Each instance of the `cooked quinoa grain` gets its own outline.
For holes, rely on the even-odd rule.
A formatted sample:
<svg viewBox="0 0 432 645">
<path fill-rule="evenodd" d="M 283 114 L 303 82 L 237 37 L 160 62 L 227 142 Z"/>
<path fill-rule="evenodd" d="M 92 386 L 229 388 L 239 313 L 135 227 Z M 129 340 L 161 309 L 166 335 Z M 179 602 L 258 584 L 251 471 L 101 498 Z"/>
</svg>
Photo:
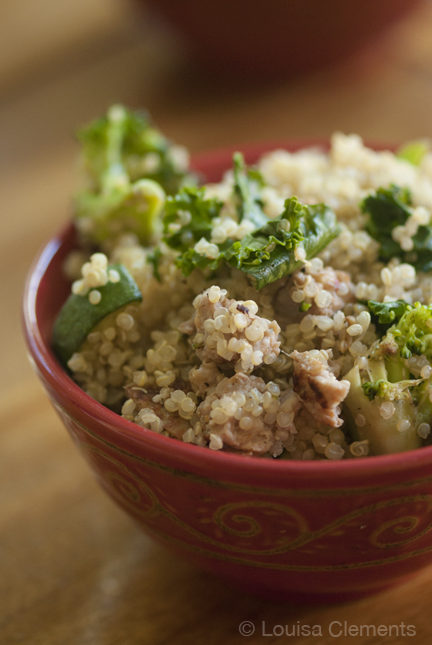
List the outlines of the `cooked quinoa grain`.
<svg viewBox="0 0 432 645">
<path fill-rule="evenodd" d="M 195 311 L 193 318 L 180 328 L 191 335 L 191 344 L 199 357 L 203 362 L 224 363 L 232 364 L 236 372 L 250 373 L 256 368 L 263 364 L 270 365 L 276 360 L 280 350 L 280 342 L 278 338 L 280 331 L 280 327 L 276 321 L 270 321 L 257 315 L 258 307 L 254 301 L 239 301 L 227 298 L 227 291 L 216 286 L 212 286 L 195 298 L 193 304 Z"/>
<path fill-rule="evenodd" d="M 142 302 L 134 302 L 103 318 L 66 363 L 75 380 L 92 396 L 143 428 L 215 451 L 234 451 L 255 456 L 290 459 L 335 461 L 418 447 L 430 441 L 432 422 L 432 356 L 415 348 L 402 349 L 399 339 L 385 336 L 392 323 L 414 307 L 432 305 L 431 257 L 429 269 L 416 253 L 418 237 L 432 226 L 432 153 L 417 167 L 387 151 L 377 152 L 366 147 L 358 136 L 333 135 L 329 152 L 313 148 L 292 153 L 281 149 L 263 155 L 253 172 L 239 180 L 240 166 L 228 172 L 219 183 L 209 184 L 185 198 L 181 190 L 174 199 L 185 199 L 172 216 L 174 202 L 168 198 L 164 223 L 146 244 L 135 229 L 121 230 L 101 242 L 98 252 L 72 251 L 64 267 L 72 282 L 72 293 L 97 307 L 103 300 L 104 286 L 121 281 L 114 264 L 124 266 L 142 294 Z M 323 205 L 333 213 L 338 229 L 313 254 L 295 231 L 296 219 L 283 210 L 310 209 L 321 214 Z M 373 221 L 366 203 L 381 191 L 398 199 L 399 223 L 388 233 L 384 249 L 382 223 Z M 129 171 L 157 173 L 162 158 L 151 152 L 139 163 L 135 158 Z M 390 362 L 401 354 L 398 377 L 375 376 L 379 361 Z M 187 160 L 181 149 L 172 151 L 178 173 L 187 169 Z M 258 273 L 275 254 L 275 268 Z M 384 314 L 377 318 L 370 300 L 383 307 Z M 383 425 L 383 438 L 376 438 L 373 425 Z M 391 312 L 392 303 L 402 303 L 403 313 Z M 309 244 L 316 231 L 313 227 L 304 236 Z M 283 270 L 288 261 L 286 254 L 294 268 L 289 272 Z M 196 220 L 207 209 L 206 221 Z M 409 416 L 422 404 L 422 413 Z M 268 244 L 262 248 L 262 238 L 268 235 Z M 427 329 L 415 338 L 424 338 Z"/>
</svg>

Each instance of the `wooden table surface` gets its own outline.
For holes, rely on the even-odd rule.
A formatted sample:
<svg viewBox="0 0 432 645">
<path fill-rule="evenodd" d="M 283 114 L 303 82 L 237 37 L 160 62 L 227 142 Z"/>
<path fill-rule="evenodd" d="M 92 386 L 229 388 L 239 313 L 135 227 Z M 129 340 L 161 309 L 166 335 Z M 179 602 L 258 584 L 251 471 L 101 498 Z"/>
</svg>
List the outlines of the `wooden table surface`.
<svg viewBox="0 0 432 645">
<path fill-rule="evenodd" d="M 31 4 L 2 2 L 2 24 L 5 34 L 0 45 L 0 181 L 1 209 L 0 264 L 2 275 L 0 328 L 2 367 L 0 375 L 0 645 L 161 645 L 167 643 L 216 645 L 246 642 L 380 642 L 373 637 L 331 638 L 327 627 L 333 619 L 355 624 L 388 625 L 404 622 L 415 626 L 416 636 L 405 640 L 426 644 L 431 642 L 432 567 L 406 585 L 374 598 L 333 607 L 279 605 L 239 594 L 173 557 L 146 537 L 100 490 L 57 418 L 28 363 L 21 335 L 19 309 L 25 274 L 37 250 L 68 217 L 69 197 L 76 183 L 75 146 L 71 135 L 76 125 L 100 113 L 112 101 L 150 108 L 163 130 L 193 151 L 252 140 L 327 135 L 336 129 L 357 132 L 370 139 L 396 142 L 432 133 L 432 7 L 426 6 L 367 55 L 309 76 L 275 84 L 244 87 L 238 82 L 224 84 L 189 67 L 171 34 L 147 17 L 140 22 L 127 5 L 117 0 L 77 0 L 73 3 L 36 0 Z M 321 625 L 323 638 L 279 637 L 280 627 L 298 625 Z M 255 622 L 257 632 L 248 638 L 240 636 L 238 626 L 243 619 Z M 402 638 L 388 637 L 384 643 L 401 643 Z"/>
</svg>

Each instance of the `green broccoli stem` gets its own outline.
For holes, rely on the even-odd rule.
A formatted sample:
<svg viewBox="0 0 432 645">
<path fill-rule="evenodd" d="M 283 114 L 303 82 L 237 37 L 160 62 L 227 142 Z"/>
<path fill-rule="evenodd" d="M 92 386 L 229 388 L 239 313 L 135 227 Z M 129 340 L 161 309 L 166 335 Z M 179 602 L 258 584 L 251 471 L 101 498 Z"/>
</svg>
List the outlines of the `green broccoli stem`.
<svg viewBox="0 0 432 645">
<path fill-rule="evenodd" d="M 428 380 L 424 382 L 415 389 L 414 393 L 417 409 L 418 423 L 427 423 L 432 424 L 432 403 L 431 399 L 432 387 L 432 379 L 428 379 Z"/>
<path fill-rule="evenodd" d="M 374 382 L 382 380 L 387 382 L 388 378 L 387 371 L 384 361 L 380 360 L 371 360 L 371 358 L 368 362 L 368 366 L 367 370 L 371 381 Z"/>
<path fill-rule="evenodd" d="M 385 358 L 385 365 L 387 372 L 387 378 L 390 382 L 395 383 L 408 379 L 410 374 L 409 370 L 406 366 L 401 357 L 397 354 L 395 355 L 387 355 Z"/>
<path fill-rule="evenodd" d="M 369 374 L 375 379 L 387 382 L 388 388 L 382 388 L 383 392 L 388 392 L 390 398 L 383 398 L 376 396 L 370 399 L 363 390 L 362 378 L 358 366 L 353 367 L 344 378 L 350 382 L 350 389 L 344 403 L 344 415 L 347 425 L 347 429 L 354 440 L 368 440 L 371 454 L 377 455 L 408 451 L 421 446 L 421 440 L 416 430 L 418 422 L 416 406 L 409 391 L 405 386 L 399 389 L 397 385 L 389 383 L 384 361 L 369 361 L 370 365 Z M 383 410 L 382 405 L 385 401 L 391 402 L 393 409 L 391 414 Z"/>
<path fill-rule="evenodd" d="M 108 126 L 106 132 L 106 147 L 105 151 L 106 165 L 101 177 L 101 185 L 102 193 L 109 194 L 113 188 L 126 187 L 129 182 L 128 174 L 122 162 L 122 147 L 124 139 L 127 119 L 127 111 L 121 106 L 114 105 L 107 112 Z"/>
</svg>

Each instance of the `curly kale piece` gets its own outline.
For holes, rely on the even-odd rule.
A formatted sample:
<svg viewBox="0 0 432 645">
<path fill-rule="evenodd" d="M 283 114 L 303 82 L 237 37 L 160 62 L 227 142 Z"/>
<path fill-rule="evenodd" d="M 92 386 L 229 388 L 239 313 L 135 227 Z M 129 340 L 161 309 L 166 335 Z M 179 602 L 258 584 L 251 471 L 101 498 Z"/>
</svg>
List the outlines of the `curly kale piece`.
<svg viewBox="0 0 432 645">
<path fill-rule="evenodd" d="M 238 214 L 238 218 L 240 222 L 245 219 L 250 221 L 258 228 L 264 225 L 269 219 L 263 211 L 263 203 L 260 194 L 264 182 L 262 177 L 258 170 L 246 167 L 243 155 L 237 151 L 233 157 L 234 192 Z"/>
<path fill-rule="evenodd" d="M 370 300 L 367 303 L 371 316 L 372 321 L 375 325 L 377 331 L 381 336 L 386 332 L 389 327 L 398 322 L 404 313 L 411 308 L 411 305 L 402 299 L 399 299 L 395 301 L 381 302 Z"/>
<path fill-rule="evenodd" d="M 144 245 L 149 243 L 157 230 L 166 192 L 176 191 L 187 175 L 186 169 L 181 167 L 176 160 L 175 149 L 163 135 L 153 127 L 146 113 L 130 111 L 118 104 L 108 110 L 107 114 L 80 131 L 78 137 L 82 145 L 83 165 L 87 180 L 87 188 L 77 196 L 75 207 L 78 229 L 92 242 L 98 244 L 123 231 L 133 231 Z"/>
<path fill-rule="evenodd" d="M 411 262 L 416 268 L 418 270 L 426 272 L 432 271 L 432 225 L 421 225 L 412 239 L 413 241 L 413 252 L 405 253 L 402 257 L 403 261 Z"/>
<path fill-rule="evenodd" d="M 400 245 L 392 236 L 393 230 L 398 226 L 403 226 L 411 215 L 412 198 L 409 190 L 392 184 L 389 188 L 379 188 L 375 194 L 368 195 L 361 203 L 361 210 L 368 215 L 368 221 L 366 227 L 371 236 L 379 242 L 380 246 L 379 256 L 381 260 L 387 261 L 397 256 L 401 261 L 410 263 L 418 270 L 427 272 L 432 270 L 432 224 L 418 226 L 416 233 L 412 237 L 412 250 L 408 251 L 403 250 Z"/>
<path fill-rule="evenodd" d="M 260 289 L 266 285 L 290 274 L 303 265 L 305 260 L 310 260 L 323 250 L 340 232 L 334 212 L 325 204 L 305 205 L 295 197 L 286 199 L 284 210 L 280 216 L 267 222 L 264 226 L 246 236 L 242 240 L 234 242 L 230 248 L 225 252 L 225 257 L 229 264 L 246 273 L 252 280 L 256 288 Z"/>
<path fill-rule="evenodd" d="M 189 187 L 183 187 L 176 195 L 167 197 L 163 219 L 163 230 L 165 242 L 172 248 L 179 251 L 185 252 L 202 238 L 210 239 L 214 220 L 220 213 L 223 203 L 215 198 L 205 198 L 205 188 Z"/>
<path fill-rule="evenodd" d="M 401 226 L 405 224 L 410 215 L 409 207 L 412 203 L 410 190 L 392 185 L 388 188 L 379 188 L 375 194 L 368 195 L 360 204 L 362 212 L 367 213 L 369 217 L 366 227 L 371 236 L 379 242 L 380 246 L 380 258 L 387 261 L 393 257 L 400 257 L 403 252 L 400 246 L 392 237 L 392 230 L 397 226 Z"/>
<path fill-rule="evenodd" d="M 164 233 L 164 240 L 169 246 L 181 252 L 176 262 L 186 276 L 195 268 L 203 270 L 214 271 L 223 264 L 239 269 L 248 275 L 257 289 L 290 274 L 320 252 L 332 240 L 338 235 L 340 230 L 335 215 L 331 209 L 323 204 L 309 205 L 303 204 L 295 196 L 286 200 L 284 210 L 280 216 L 272 220 L 267 220 L 265 224 L 240 240 L 229 239 L 219 245 L 211 244 L 211 253 L 201 254 L 196 250 L 195 244 L 201 240 L 209 242 L 214 218 L 220 214 L 222 203 L 215 199 L 206 199 L 204 188 L 184 188 L 178 195 L 168 198 L 163 219 Z"/>
<path fill-rule="evenodd" d="M 210 241 L 214 218 L 219 216 L 223 205 L 221 201 L 215 198 L 207 198 L 203 187 L 188 186 L 180 189 L 178 193 L 167 198 L 163 220 L 163 232 L 166 243 L 172 248 L 186 253 L 197 242 L 202 238 Z M 257 227 L 261 226 L 267 222 L 268 218 L 262 210 L 262 202 L 258 195 L 263 181 L 258 171 L 246 168 L 243 157 L 240 153 L 236 153 L 233 158 L 234 170 L 234 193 L 239 222 L 245 219 L 249 220 Z M 189 253 L 192 259 L 195 254 Z"/>
</svg>

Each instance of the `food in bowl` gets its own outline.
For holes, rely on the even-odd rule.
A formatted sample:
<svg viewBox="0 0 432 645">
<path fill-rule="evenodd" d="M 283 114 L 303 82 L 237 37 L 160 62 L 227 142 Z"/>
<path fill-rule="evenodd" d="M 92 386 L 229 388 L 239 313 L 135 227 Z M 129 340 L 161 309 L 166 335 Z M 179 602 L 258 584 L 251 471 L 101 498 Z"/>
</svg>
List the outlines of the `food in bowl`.
<svg viewBox="0 0 432 645">
<path fill-rule="evenodd" d="M 396 153 L 368 149 L 357 135 L 334 134 L 329 150 L 315 146 L 292 153 L 281 149 L 265 154 L 250 168 L 238 152 L 220 182 L 207 184 L 190 170 L 186 150 L 169 142 L 144 115 L 114 105 L 105 116 L 81 131 L 87 185 L 76 199 L 75 222 L 81 245 L 66 260 L 65 269 L 72 280 L 72 293 L 60 312 L 53 329 L 53 346 L 59 358 L 86 392 L 137 425 L 191 444 L 275 459 L 347 459 L 410 450 L 430 443 L 432 407 L 432 225 L 432 155 L 426 142 L 414 142 Z"/>
</svg>

